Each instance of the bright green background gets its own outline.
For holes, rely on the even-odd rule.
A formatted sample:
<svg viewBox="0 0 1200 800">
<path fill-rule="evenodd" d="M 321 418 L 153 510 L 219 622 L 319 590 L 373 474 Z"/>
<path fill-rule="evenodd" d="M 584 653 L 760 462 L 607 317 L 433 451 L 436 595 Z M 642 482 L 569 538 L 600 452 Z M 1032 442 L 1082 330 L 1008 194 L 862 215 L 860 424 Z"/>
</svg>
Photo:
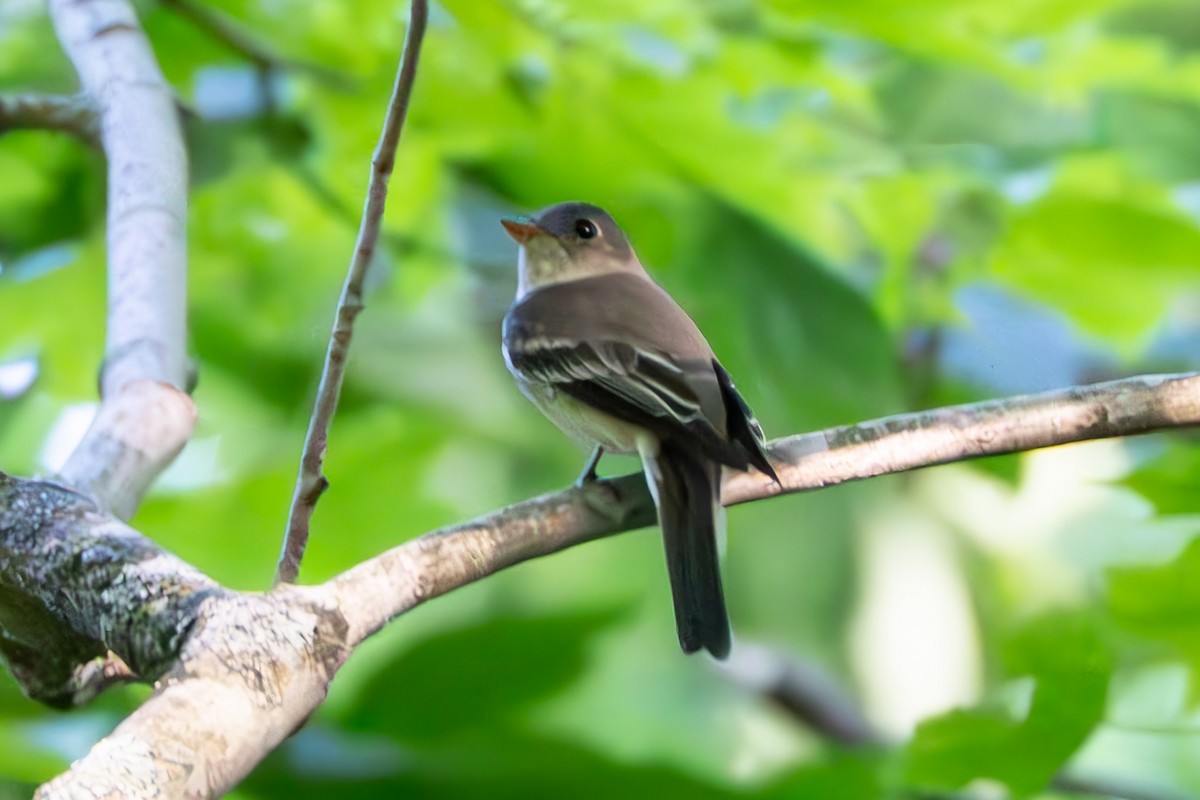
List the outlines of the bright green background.
<svg viewBox="0 0 1200 800">
<path fill-rule="evenodd" d="M 1200 360 L 1200 6 L 1193 2 L 1049 0 L 607 2 L 449 0 L 435 8 L 386 216 L 386 231 L 327 459 L 332 489 L 320 503 L 302 579 L 315 582 L 417 534 L 566 484 L 583 456 L 518 396 L 498 355 L 498 324 L 513 290 L 515 253 L 495 219 L 567 199 L 586 199 L 611 209 L 662 282 L 696 318 L 772 436 L 909 410 L 1148 371 L 1195 368 Z M 1200 657 L 1200 553 L 1193 544 L 1200 447 L 1181 435 L 995 459 L 754 504 L 731 511 L 726 583 L 738 642 L 771 644 L 826 668 L 895 735 L 896 747 L 856 751 L 830 746 L 700 659 L 678 654 L 657 534 L 643 530 L 512 569 L 404 616 L 355 654 L 320 713 L 237 790 L 237 797 L 918 797 L 982 781 L 1005 796 L 1038 796 L 1063 766 L 1200 794 L 1200 725 L 1193 710 Z M 225 0 L 208 4 L 298 66 L 272 75 L 273 106 L 217 121 L 209 98 L 255 82 L 251 65 L 168 8 L 143 3 L 144 22 L 167 75 L 191 114 L 190 323 L 201 421 L 193 441 L 133 524 L 226 584 L 253 590 L 269 585 L 333 305 L 352 246 L 369 162 L 402 40 L 405 4 L 381 1 Z M 67 409 L 92 400 L 102 347 L 104 166 L 98 155 L 63 135 L 23 131 L 0 136 L 0 362 L 35 356 L 40 372 L 31 390 L 0 402 L 0 468 L 25 475 L 48 470 L 43 443 Z M 68 716 L 42 711 L 0 677 L 0 797 L 24 795 L 105 734 L 145 690 L 118 692 Z M 75 89 L 39 3 L 0 3 L 0 91 Z M 893 709 L 927 691 L 932 697 L 914 735 Z"/>
</svg>

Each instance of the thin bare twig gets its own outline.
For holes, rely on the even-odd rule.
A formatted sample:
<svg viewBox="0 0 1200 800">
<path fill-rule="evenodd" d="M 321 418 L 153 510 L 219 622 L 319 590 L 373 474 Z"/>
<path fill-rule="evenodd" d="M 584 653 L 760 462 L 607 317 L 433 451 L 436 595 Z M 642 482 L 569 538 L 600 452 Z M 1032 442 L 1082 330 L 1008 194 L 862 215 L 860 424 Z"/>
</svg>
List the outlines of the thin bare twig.
<svg viewBox="0 0 1200 800">
<path fill-rule="evenodd" d="M 69 96 L 35 93 L 19 93 L 0 96 L 0 134 L 13 130 L 28 129 L 40 129 L 61 131 L 75 136 L 93 147 L 100 148 L 101 144 L 97 109 L 88 97 L 82 94 Z"/>
<path fill-rule="evenodd" d="M 322 471 L 329 429 L 338 403 L 355 319 L 363 307 L 362 285 L 379 238 L 390 176 L 394 166 L 395 154 L 409 106 L 428 15 L 427 0 L 413 0 L 402 56 L 382 132 L 373 157 L 365 206 L 356 244 L 337 309 L 313 412 L 305 441 L 283 547 L 276 574 L 276 583 L 296 580 L 307 542 L 311 517 L 317 501 L 329 484 Z"/>
</svg>

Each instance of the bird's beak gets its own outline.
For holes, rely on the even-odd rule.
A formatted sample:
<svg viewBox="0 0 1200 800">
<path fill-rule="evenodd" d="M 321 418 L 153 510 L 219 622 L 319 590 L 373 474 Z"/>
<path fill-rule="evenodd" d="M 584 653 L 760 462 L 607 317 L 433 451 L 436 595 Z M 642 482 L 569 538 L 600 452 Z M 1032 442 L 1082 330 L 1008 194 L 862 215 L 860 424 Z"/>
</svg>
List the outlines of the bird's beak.
<svg viewBox="0 0 1200 800">
<path fill-rule="evenodd" d="M 509 219 L 502 219 L 501 223 L 511 237 L 522 246 L 542 231 L 536 224 Z"/>
</svg>

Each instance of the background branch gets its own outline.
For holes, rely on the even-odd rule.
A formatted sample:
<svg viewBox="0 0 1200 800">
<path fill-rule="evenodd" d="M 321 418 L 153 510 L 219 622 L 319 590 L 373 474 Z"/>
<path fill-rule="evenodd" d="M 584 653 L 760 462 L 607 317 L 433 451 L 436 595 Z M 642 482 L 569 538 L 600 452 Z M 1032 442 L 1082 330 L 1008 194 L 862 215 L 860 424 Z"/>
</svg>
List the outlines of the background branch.
<svg viewBox="0 0 1200 800">
<path fill-rule="evenodd" d="M 886 738 L 874 728 L 856 699 L 818 664 L 778 648 L 739 641 L 727 662 L 713 662 L 720 673 L 742 688 L 759 694 L 801 725 L 842 747 L 887 747 Z M 1120 798 L 1124 800 L 1185 800 L 1190 796 L 1172 788 L 1152 783 L 1079 771 L 1068 768 L 1055 775 L 1049 788 L 1068 794 Z M 967 800 L 988 795 L 967 791 L 952 796 Z M 937 797 L 932 793 L 920 793 L 921 797 Z"/>
<path fill-rule="evenodd" d="M 215 10 L 194 0 L 162 0 L 162 4 L 186 19 L 213 38 L 255 65 L 262 73 L 274 70 L 289 70 L 308 73 L 322 80 L 341 86 L 350 84 L 347 76 L 322 65 L 283 56 L 243 27 Z"/>
<path fill-rule="evenodd" d="M 67 96 L 37 93 L 0 94 L 0 134 L 19 129 L 34 129 L 55 130 L 68 133 L 97 148 L 101 147 L 100 132 L 95 106 L 86 95 Z"/>
<path fill-rule="evenodd" d="M 720 673 L 738 686 L 761 695 L 797 722 L 839 745 L 849 747 L 883 744 L 883 738 L 874 728 L 863 710 L 852 696 L 836 682 L 832 676 L 816 664 L 776 648 L 739 640 L 726 662 L 713 662 Z"/>
<path fill-rule="evenodd" d="M 95 420 L 62 469 L 62 480 L 88 493 L 120 518 L 130 517 L 153 480 L 186 443 L 195 422 L 195 409 L 184 391 L 186 376 L 186 259 L 187 159 L 174 100 L 130 4 L 124 0 L 51 0 L 50 11 L 57 34 L 98 114 L 102 141 L 108 164 L 107 250 L 108 298 L 105 358 L 100 379 L 102 403 Z"/>
<path fill-rule="evenodd" d="M 413 0 L 403 52 L 381 134 L 373 157 L 364 210 L 355 248 L 337 307 L 314 408 L 305 440 L 281 555 L 276 574 L 276 582 L 293 582 L 297 576 L 307 543 L 311 517 L 317 501 L 328 485 L 322 470 L 330 426 L 338 404 L 355 319 L 363 307 L 363 282 L 377 247 L 387 195 L 388 184 L 394 165 L 395 153 L 408 111 L 428 15 L 427 0 Z"/>
</svg>

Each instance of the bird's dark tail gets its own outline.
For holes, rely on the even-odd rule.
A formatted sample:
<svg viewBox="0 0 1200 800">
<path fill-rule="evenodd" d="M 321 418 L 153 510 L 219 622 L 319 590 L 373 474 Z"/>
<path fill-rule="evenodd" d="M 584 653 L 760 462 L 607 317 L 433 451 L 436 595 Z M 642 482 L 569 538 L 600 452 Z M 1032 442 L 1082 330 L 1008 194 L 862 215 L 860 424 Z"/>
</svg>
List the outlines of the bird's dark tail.
<svg viewBox="0 0 1200 800">
<path fill-rule="evenodd" d="M 725 516 L 719 500 L 721 468 L 719 464 L 663 442 L 657 453 L 642 452 L 645 470 L 658 510 L 673 598 L 679 641 L 684 652 L 691 653 L 703 648 L 720 660 L 728 655 L 731 644 L 730 626 L 724 600 L 718 560 L 718 530 Z"/>
</svg>

